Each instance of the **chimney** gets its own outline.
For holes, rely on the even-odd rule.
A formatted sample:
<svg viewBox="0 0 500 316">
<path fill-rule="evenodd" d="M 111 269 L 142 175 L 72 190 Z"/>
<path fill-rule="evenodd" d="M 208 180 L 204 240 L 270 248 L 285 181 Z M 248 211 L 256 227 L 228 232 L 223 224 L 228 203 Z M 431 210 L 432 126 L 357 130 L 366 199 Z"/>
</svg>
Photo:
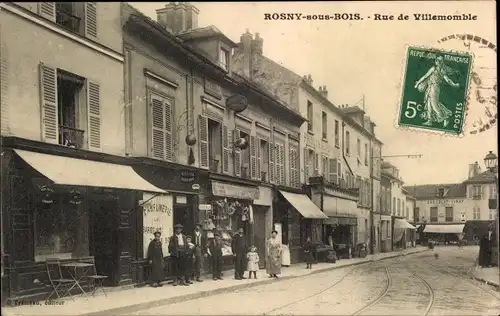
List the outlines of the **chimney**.
<svg viewBox="0 0 500 316">
<path fill-rule="evenodd" d="M 251 70 L 252 68 L 251 62 L 252 58 L 252 47 L 253 37 L 247 28 L 246 32 L 240 36 L 240 41 L 238 44 L 237 50 L 239 51 L 240 56 L 242 56 L 242 65 L 243 75 L 248 78 L 251 78 L 252 72 Z"/>
<path fill-rule="evenodd" d="M 473 164 L 469 164 L 468 180 L 469 179 L 470 179 L 474 177 L 475 169 L 475 165 Z"/>
<path fill-rule="evenodd" d="M 319 90 L 319 92 L 323 97 L 327 99 L 328 97 L 328 92 L 326 86 L 324 85 L 325 86 L 320 86 L 318 92 Z"/>
<path fill-rule="evenodd" d="M 255 38 L 256 39 L 252 40 L 252 46 L 251 44 L 252 50 L 252 54 L 262 55 L 263 53 L 263 39 L 261 38 L 259 33 L 257 33 L 255 34 Z"/>
<path fill-rule="evenodd" d="M 480 174 L 481 172 L 481 168 L 477 161 L 476 161 L 474 165 L 474 168 L 475 176 Z"/>
<path fill-rule="evenodd" d="M 312 86 L 313 81 L 310 74 L 306 75 L 304 75 L 303 78 L 304 81 L 308 84 Z"/>
<path fill-rule="evenodd" d="M 171 30 L 175 34 L 187 31 L 198 28 L 198 16 L 199 10 L 189 2 L 181 3 L 175 2 L 171 2 L 163 8 L 156 10 L 158 23 L 163 26 Z"/>
</svg>

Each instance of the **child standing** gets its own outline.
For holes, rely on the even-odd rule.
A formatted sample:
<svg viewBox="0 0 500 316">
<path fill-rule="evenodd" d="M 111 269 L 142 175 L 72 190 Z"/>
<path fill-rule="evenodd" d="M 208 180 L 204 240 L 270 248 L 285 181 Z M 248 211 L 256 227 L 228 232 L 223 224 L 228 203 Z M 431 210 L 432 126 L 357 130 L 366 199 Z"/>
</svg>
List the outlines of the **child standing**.
<svg viewBox="0 0 500 316">
<path fill-rule="evenodd" d="M 304 246 L 304 252 L 306 259 L 306 269 L 310 269 L 312 268 L 312 264 L 314 259 L 313 254 L 313 246 L 310 237 L 307 237 L 306 243 Z"/>
<path fill-rule="evenodd" d="M 192 237 L 190 236 L 186 236 L 187 245 L 186 249 L 185 258 L 185 273 L 186 283 L 190 284 L 194 283 L 189 279 L 193 277 L 192 276 L 194 264 L 195 256 L 195 246 L 192 242 Z"/>
<path fill-rule="evenodd" d="M 247 269 L 249 272 L 249 279 L 251 279 L 253 273 L 254 278 L 257 279 L 256 272 L 259 268 L 259 256 L 257 252 L 256 251 L 256 247 L 251 245 L 250 250 L 247 254 Z"/>
</svg>

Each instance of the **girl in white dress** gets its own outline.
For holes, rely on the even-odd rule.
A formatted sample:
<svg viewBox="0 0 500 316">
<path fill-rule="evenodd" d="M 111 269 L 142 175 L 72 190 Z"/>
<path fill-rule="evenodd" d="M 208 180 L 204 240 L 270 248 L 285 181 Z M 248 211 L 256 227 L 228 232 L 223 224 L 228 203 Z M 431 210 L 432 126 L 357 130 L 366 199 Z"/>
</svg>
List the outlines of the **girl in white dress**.
<svg viewBox="0 0 500 316">
<path fill-rule="evenodd" d="M 256 247 L 251 245 L 250 250 L 247 254 L 247 271 L 249 271 L 249 279 L 251 279 L 253 273 L 254 278 L 257 279 L 256 273 L 259 269 L 259 256 L 257 252 L 256 251 Z"/>
</svg>

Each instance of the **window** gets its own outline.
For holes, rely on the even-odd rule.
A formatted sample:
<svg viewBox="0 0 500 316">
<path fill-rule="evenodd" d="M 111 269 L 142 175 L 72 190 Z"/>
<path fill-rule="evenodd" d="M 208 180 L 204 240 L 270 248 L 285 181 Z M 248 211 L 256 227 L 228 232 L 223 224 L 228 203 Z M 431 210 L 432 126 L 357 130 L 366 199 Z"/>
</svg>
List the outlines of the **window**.
<svg viewBox="0 0 500 316">
<path fill-rule="evenodd" d="M 400 214 L 404 217 L 406 217 L 406 214 L 408 213 L 405 213 L 406 209 L 405 202 L 403 199 L 402 204 L 402 214 Z"/>
<path fill-rule="evenodd" d="M 453 207 L 445 207 L 445 221 L 448 222 L 453 222 L 454 218 L 454 211 Z"/>
<path fill-rule="evenodd" d="M 445 191 L 445 189 L 443 188 L 438 188 L 437 193 L 438 197 L 442 197 L 440 198 L 444 197 Z"/>
<path fill-rule="evenodd" d="M 285 147 L 283 143 L 276 143 L 275 145 L 276 151 L 275 149 L 276 159 L 276 183 L 279 185 L 285 185 L 285 168 L 284 170 L 285 162 L 284 164 L 285 158 Z"/>
<path fill-rule="evenodd" d="M 360 157 L 361 157 L 361 142 L 359 138 L 357 140 L 357 156 Z"/>
<path fill-rule="evenodd" d="M 59 129 L 59 144 L 70 147 L 77 148 L 82 148 L 84 140 L 84 131 L 80 126 L 84 124 L 79 123 L 79 108 L 80 100 L 84 98 L 84 91 L 85 79 L 71 73 L 61 70 L 57 70 L 57 101 L 58 113 L 57 113 Z"/>
<path fill-rule="evenodd" d="M 392 211 L 393 215 L 396 215 L 396 206 L 397 206 L 396 202 L 396 198 L 394 196 L 392 199 Z"/>
<path fill-rule="evenodd" d="M 401 199 L 399 198 L 397 198 L 397 216 L 400 216 L 401 214 Z"/>
<path fill-rule="evenodd" d="M 495 220 L 496 210 L 491 210 L 490 208 L 489 213 L 489 220 Z"/>
<path fill-rule="evenodd" d="M 308 171 L 307 178 L 309 178 L 313 176 L 314 175 L 315 165 L 315 154 L 313 150 L 312 149 L 308 149 L 308 155 L 307 159 L 308 165 L 309 166 Z"/>
<path fill-rule="evenodd" d="M 420 212 L 419 207 L 415 207 L 414 212 L 414 221 L 416 222 L 420 222 Z"/>
<path fill-rule="evenodd" d="M 329 159 L 329 182 L 333 184 L 338 184 L 339 182 L 338 176 L 340 173 L 338 169 L 338 165 L 337 160 L 338 159 L 333 158 Z"/>
<path fill-rule="evenodd" d="M 346 155 L 350 155 L 350 135 L 349 131 L 346 131 L 345 140 L 345 149 Z"/>
<path fill-rule="evenodd" d="M 298 188 L 300 185 L 300 168 L 299 164 L 300 164 L 299 150 L 298 146 L 289 146 L 290 150 L 290 186 Z"/>
<path fill-rule="evenodd" d="M 95 39 L 97 36 L 97 24 L 98 20 L 97 15 L 97 3 L 93 2 L 40 2 L 38 5 L 38 9 L 40 16 L 54 22 L 64 28 L 72 32 Z"/>
<path fill-rule="evenodd" d="M 251 173 L 250 166 L 250 146 L 246 146 L 248 147 L 240 150 L 241 172 L 241 177 L 247 179 L 251 177 L 250 171 Z M 250 140 L 250 136 L 247 132 L 239 131 L 239 137 L 245 139 L 249 144 Z"/>
<path fill-rule="evenodd" d="M 222 136 L 221 138 L 222 132 L 222 125 L 221 123 L 211 119 L 208 119 L 208 140 L 209 162 L 209 168 L 212 172 L 216 172 L 218 173 L 222 172 Z"/>
<path fill-rule="evenodd" d="M 171 161 L 173 156 L 173 141 L 172 137 L 173 125 L 173 104 L 172 100 L 151 92 L 150 94 L 151 136 L 151 149 L 152 157 L 163 160 Z M 200 130 L 200 142 L 204 141 L 206 152 L 205 160 L 208 167 L 208 131 L 207 133 L 208 123 L 205 116 L 203 123 L 200 119 L 200 129 L 203 128 L 203 131 Z"/>
<path fill-rule="evenodd" d="M 480 220 L 480 208 L 475 206 L 474 208 L 473 206 L 473 220 Z"/>
<path fill-rule="evenodd" d="M 326 112 L 322 112 L 322 137 L 325 141 L 327 138 L 327 114 Z"/>
<path fill-rule="evenodd" d="M 41 202 L 36 205 L 35 214 L 35 261 L 44 261 L 48 258 L 68 259 L 89 256 L 89 243 L 88 241 L 89 221 L 87 216 L 80 205 L 67 201 L 67 196 L 59 195 L 55 195 L 54 201 L 45 201 L 53 203 L 45 203 Z"/>
<path fill-rule="evenodd" d="M 268 178 L 270 168 L 269 161 L 269 144 L 266 140 L 260 139 L 260 154 L 261 176 L 260 174 L 261 181 L 268 182 L 269 180 L 269 176 Z"/>
<path fill-rule="evenodd" d="M 334 125 L 335 130 L 334 131 L 335 145 L 336 147 L 340 147 L 340 143 L 339 126 L 339 121 L 337 120 L 335 120 Z"/>
<path fill-rule="evenodd" d="M 497 195 L 496 184 L 490 184 L 489 187 L 489 199 L 496 199 L 497 197 Z"/>
<path fill-rule="evenodd" d="M 430 222 L 437 222 L 438 220 L 438 208 L 436 207 L 431 207 L 430 210 Z"/>
<path fill-rule="evenodd" d="M 329 169 L 328 171 L 329 164 L 328 157 L 324 156 L 322 156 L 322 176 L 326 179 L 328 179 L 329 175 Z"/>
<path fill-rule="evenodd" d="M 222 47 L 219 51 L 219 64 L 223 69 L 228 70 L 229 70 L 229 51 L 223 48 Z"/>
<path fill-rule="evenodd" d="M 482 197 L 482 186 L 480 185 L 473 185 L 472 190 L 472 197 L 473 199 L 480 200 Z"/>
<path fill-rule="evenodd" d="M 308 128 L 308 132 L 313 132 L 313 114 L 314 116 L 313 108 L 313 104 L 308 99 L 307 104 L 307 112 Z"/>
<path fill-rule="evenodd" d="M 56 23 L 61 26 L 73 32 L 78 33 L 83 33 L 83 25 L 82 21 L 83 11 L 83 3 L 67 2 L 55 2 L 56 10 Z"/>
<path fill-rule="evenodd" d="M 364 163 L 367 167 L 368 165 L 368 144 L 365 143 L 364 146 Z"/>
</svg>

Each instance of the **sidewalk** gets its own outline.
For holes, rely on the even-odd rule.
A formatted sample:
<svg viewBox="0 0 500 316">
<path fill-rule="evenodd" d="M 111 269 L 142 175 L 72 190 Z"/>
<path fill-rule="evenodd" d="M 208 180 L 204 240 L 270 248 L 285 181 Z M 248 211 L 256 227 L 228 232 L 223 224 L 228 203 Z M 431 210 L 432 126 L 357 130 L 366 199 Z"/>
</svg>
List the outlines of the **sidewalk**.
<svg viewBox="0 0 500 316">
<path fill-rule="evenodd" d="M 262 269 L 257 279 L 237 281 L 232 278 L 233 271 L 228 271 L 223 274 L 229 277 L 219 281 L 206 280 L 187 287 L 182 286 L 174 287 L 167 285 L 161 288 L 142 287 L 118 291 L 107 292 L 107 298 L 101 292 L 93 298 L 75 297 L 74 301 L 68 298 L 61 301 L 55 301 L 58 305 L 46 305 L 44 301 L 39 305 L 26 305 L 3 308 L 3 315 L 21 315 L 25 316 L 32 315 L 51 315 L 55 316 L 84 315 L 117 315 L 160 306 L 243 289 L 261 285 L 323 272 L 344 267 L 362 264 L 419 252 L 428 250 L 424 247 L 416 247 L 397 252 L 383 253 L 369 255 L 365 258 L 343 259 L 334 264 L 330 263 L 320 263 L 313 265 L 313 270 L 306 270 L 303 264 L 295 264 L 289 267 L 283 267 L 280 279 L 269 279 Z"/>
<path fill-rule="evenodd" d="M 500 272 L 498 267 L 492 267 L 488 268 L 479 268 L 475 270 L 474 275 L 475 279 L 480 281 L 498 288 L 500 288 L 499 280 L 500 278 Z"/>
</svg>

